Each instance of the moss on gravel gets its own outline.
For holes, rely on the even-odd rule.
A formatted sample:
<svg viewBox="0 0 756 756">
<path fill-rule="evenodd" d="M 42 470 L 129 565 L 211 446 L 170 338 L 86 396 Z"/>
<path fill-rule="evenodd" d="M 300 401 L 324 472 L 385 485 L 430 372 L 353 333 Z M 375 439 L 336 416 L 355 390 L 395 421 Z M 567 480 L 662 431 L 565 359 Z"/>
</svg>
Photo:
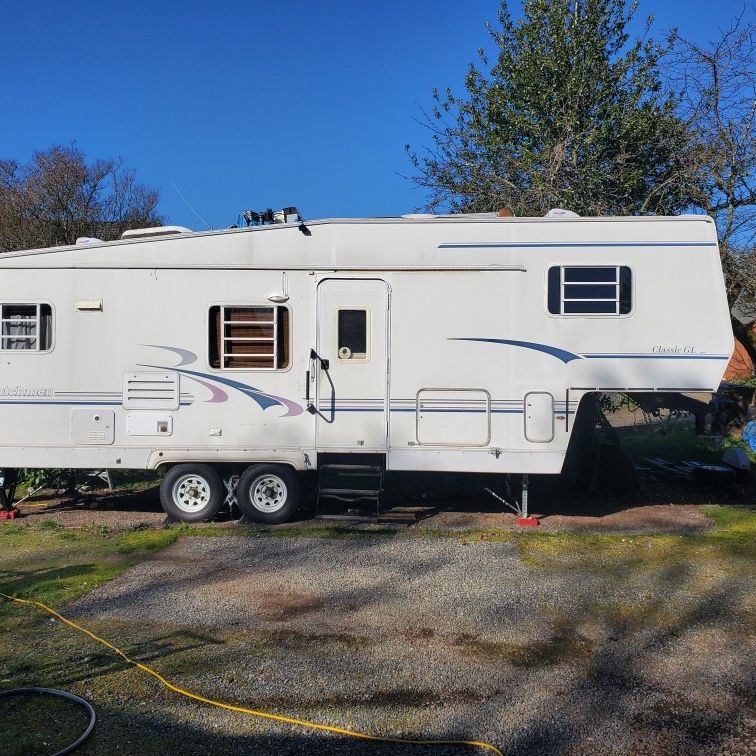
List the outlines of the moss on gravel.
<svg viewBox="0 0 756 756">
<path fill-rule="evenodd" d="M 349 539 L 402 538 L 454 538 L 462 545 L 477 541 L 510 542 L 531 569 L 599 571 L 610 580 L 623 581 L 628 573 L 663 575 L 678 569 L 696 570 L 705 578 L 707 571 L 749 575 L 756 552 L 756 506 L 708 506 L 703 511 L 714 523 L 712 530 L 688 535 L 642 535 L 521 532 L 500 529 L 443 531 L 418 528 L 356 528 L 347 525 L 267 528 L 216 528 L 201 526 L 138 529 L 113 535 L 101 527 L 79 530 L 25 525 L 17 522 L 0 523 L 0 592 L 32 598 L 60 608 L 183 537 L 229 536 Z M 144 701 L 157 708 L 172 695 L 78 634 L 65 631 L 35 610 L 1 602 L 0 629 L 17 640 L 0 648 L 0 688 L 45 684 L 95 696 L 101 707 L 112 707 L 114 732 L 128 717 L 140 715 L 135 702 Z M 581 613 L 589 624 L 562 628 L 556 619 L 548 639 L 521 643 L 493 643 L 471 636 L 456 639 L 460 651 L 482 660 L 535 670 L 591 657 L 594 631 L 621 636 L 639 629 L 673 627 L 688 608 L 640 601 L 598 601 Z M 345 636 L 307 638 L 291 633 L 269 638 L 215 634 L 200 638 L 188 628 L 143 628 L 146 640 L 135 645 L 125 640 L 134 633 L 112 622 L 87 621 L 88 626 L 117 643 L 124 642 L 125 651 L 142 660 L 160 659 L 160 669 L 192 685 L 191 678 L 201 676 L 209 654 L 220 654 L 230 665 L 223 673 L 234 676 L 233 653 L 263 654 L 283 645 L 288 653 L 315 654 L 321 643 L 336 645 L 351 653 L 364 642 Z M 1 753 L 38 752 L 40 741 L 62 746 L 67 732 L 50 733 L 40 715 L 29 709 L 29 716 L 5 717 L 0 740 Z M 145 729 L 143 742 L 139 730 L 129 734 L 132 752 L 151 743 L 155 733 Z M 61 712 L 59 725 L 75 729 L 77 714 Z M 246 721 L 237 725 L 254 731 L 259 725 Z M 392 704 L 377 694 L 373 704 Z M 385 724 L 391 721 L 393 712 L 387 707 Z M 717 611 L 717 605 L 706 605 L 705 610 Z M 89 747 L 97 750 L 97 739 Z"/>
<path fill-rule="evenodd" d="M 181 533 L 170 530 L 144 530 L 113 535 L 103 532 L 62 530 L 57 528 L 32 528 L 11 523 L 0 527 L 0 592 L 30 598 L 54 607 L 61 606 L 72 601 L 100 584 L 117 576 L 134 564 L 175 541 Z M 3 602 L 0 606 L 0 628 L 3 618 L 9 615 L 11 607 Z"/>
</svg>

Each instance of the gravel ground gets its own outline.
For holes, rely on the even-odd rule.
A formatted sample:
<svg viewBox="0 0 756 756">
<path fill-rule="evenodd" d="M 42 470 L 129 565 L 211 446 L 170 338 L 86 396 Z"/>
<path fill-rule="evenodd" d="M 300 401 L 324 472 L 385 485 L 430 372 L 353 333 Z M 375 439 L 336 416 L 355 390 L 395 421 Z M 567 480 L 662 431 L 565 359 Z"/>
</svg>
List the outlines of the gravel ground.
<svg viewBox="0 0 756 756">
<path fill-rule="evenodd" d="M 755 690 L 752 579 L 712 566 L 667 563 L 656 566 L 576 561 L 549 568 L 524 559 L 513 542 L 485 542 L 460 538 L 363 537 L 351 539 L 228 536 L 184 539 L 83 598 L 68 612 L 113 638 L 181 685 L 223 700 L 373 733 L 413 737 L 481 739 L 498 744 L 506 754 L 565 753 L 747 754 L 756 752 L 753 694 Z M 128 744 L 135 727 L 162 733 L 154 753 L 418 753 L 422 750 L 362 743 L 261 721 L 184 701 L 148 682 L 125 691 L 117 718 L 102 710 L 99 740 L 89 749 L 132 751 Z M 78 692 L 99 698 L 103 687 L 136 672 L 109 672 L 83 682 Z M 432 747 L 432 753 L 464 753 L 472 750 Z M 125 711 L 131 727 L 121 730 Z"/>
</svg>

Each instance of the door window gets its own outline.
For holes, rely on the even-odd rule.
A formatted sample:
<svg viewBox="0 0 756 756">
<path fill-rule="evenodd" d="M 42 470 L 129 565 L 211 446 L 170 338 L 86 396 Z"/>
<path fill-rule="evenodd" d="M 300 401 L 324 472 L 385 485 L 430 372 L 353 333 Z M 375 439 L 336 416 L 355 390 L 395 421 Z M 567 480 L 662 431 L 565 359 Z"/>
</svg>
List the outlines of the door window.
<svg viewBox="0 0 756 756">
<path fill-rule="evenodd" d="M 367 310 L 362 309 L 339 309 L 338 314 L 337 352 L 339 360 L 366 360 L 368 356 L 368 336 L 367 332 L 368 324 Z"/>
</svg>

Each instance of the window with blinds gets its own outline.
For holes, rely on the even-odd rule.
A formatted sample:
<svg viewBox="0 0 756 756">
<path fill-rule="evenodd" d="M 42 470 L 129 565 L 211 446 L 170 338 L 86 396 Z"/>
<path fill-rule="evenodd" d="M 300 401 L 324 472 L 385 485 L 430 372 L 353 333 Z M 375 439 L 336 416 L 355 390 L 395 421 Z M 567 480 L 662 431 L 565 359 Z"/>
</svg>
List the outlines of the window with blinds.
<svg viewBox="0 0 756 756">
<path fill-rule="evenodd" d="M 626 266 L 552 266 L 548 272 L 548 309 L 550 313 L 558 315 L 586 315 L 613 316 L 630 314 L 632 307 L 632 270 Z"/>
<path fill-rule="evenodd" d="M 49 350 L 52 346 L 52 309 L 50 305 L 38 303 L 0 303 L 0 351 L 14 351 L 18 350 L 40 352 Z"/>
<path fill-rule="evenodd" d="M 259 306 L 217 305 L 210 308 L 209 329 L 209 360 L 211 367 L 219 369 L 254 370 L 276 370 L 288 367 L 290 359 L 290 310 L 283 306 Z"/>
</svg>

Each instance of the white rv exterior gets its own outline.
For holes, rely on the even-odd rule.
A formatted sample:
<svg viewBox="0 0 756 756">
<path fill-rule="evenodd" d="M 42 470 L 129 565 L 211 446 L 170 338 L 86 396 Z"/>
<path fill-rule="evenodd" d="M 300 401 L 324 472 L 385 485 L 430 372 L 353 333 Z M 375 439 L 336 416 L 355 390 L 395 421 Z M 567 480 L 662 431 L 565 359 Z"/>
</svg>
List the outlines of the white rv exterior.
<svg viewBox="0 0 756 756">
<path fill-rule="evenodd" d="M 715 391 L 734 347 L 713 221 L 704 216 L 637 218 L 506 218 L 463 216 L 411 216 L 385 219 L 338 219 L 202 233 L 175 231 L 108 242 L 0 255 L 0 468 L 152 468 L 182 464 L 184 490 L 216 464 L 242 470 L 259 462 L 296 472 L 318 467 L 318 454 L 371 452 L 385 455 L 386 470 L 559 473 L 580 399 L 591 391 Z"/>
</svg>

